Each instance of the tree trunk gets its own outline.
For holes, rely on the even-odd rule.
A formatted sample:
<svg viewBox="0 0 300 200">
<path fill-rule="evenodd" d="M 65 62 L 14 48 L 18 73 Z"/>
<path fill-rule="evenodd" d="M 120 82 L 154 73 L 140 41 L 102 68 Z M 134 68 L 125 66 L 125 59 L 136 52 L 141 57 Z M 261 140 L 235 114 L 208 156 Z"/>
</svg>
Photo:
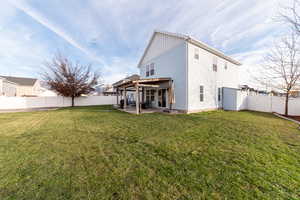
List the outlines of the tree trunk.
<svg viewBox="0 0 300 200">
<path fill-rule="evenodd" d="M 285 102 L 285 115 L 288 116 L 288 110 L 289 96 L 289 91 L 287 91 Z"/>
<path fill-rule="evenodd" d="M 72 107 L 74 107 L 74 101 L 75 97 L 74 96 L 70 97 L 72 98 Z"/>
</svg>

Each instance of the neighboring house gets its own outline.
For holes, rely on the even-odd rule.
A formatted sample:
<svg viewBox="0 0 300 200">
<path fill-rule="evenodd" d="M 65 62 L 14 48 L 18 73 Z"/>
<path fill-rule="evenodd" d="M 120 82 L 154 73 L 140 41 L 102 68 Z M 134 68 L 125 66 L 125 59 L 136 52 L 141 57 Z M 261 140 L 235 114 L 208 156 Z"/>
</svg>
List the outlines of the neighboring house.
<svg viewBox="0 0 300 200">
<path fill-rule="evenodd" d="M 141 102 L 150 102 L 153 107 L 164 108 L 171 108 L 188 113 L 222 108 L 222 88 L 226 87 L 231 88 L 239 88 L 239 67 L 241 63 L 213 48 L 191 37 L 184 35 L 171 33 L 167 32 L 155 31 L 152 36 L 139 62 L 138 67 L 140 71 L 140 80 L 133 81 L 129 81 L 122 83 L 118 82 L 113 85 L 119 91 L 125 90 L 127 86 L 128 89 L 137 88 L 137 94 L 141 92 L 140 87 L 142 87 L 142 93 Z"/>
<path fill-rule="evenodd" d="M 105 84 L 105 85 L 98 86 L 96 87 L 94 93 L 93 91 L 92 95 L 97 96 L 114 96 L 116 95 L 116 91 L 114 90 L 113 86 L 109 84 Z"/>
<path fill-rule="evenodd" d="M 289 93 L 289 97 L 294 98 L 299 98 L 300 96 L 300 90 L 298 89 L 293 89 L 295 90 L 291 90 Z M 272 94 L 273 96 L 286 97 L 286 92 L 282 92 L 272 91 Z"/>
<path fill-rule="evenodd" d="M 51 90 L 48 84 L 44 81 L 39 81 L 40 85 L 40 91 L 38 95 L 38 96 L 43 97 L 51 97 L 58 96 L 58 95 L 55 91 Z"/>
<path fill-rule="evenodd" d="M 17 84 L 9 81 L 6 79 L 2 77 L 0 77 L 0 96 L 4 96 L 11 97 L 16 96 L 17 92 Z"/>
<path fill-rule="evenodd" d="M 57 93 L 56 93 L 53 91 L 43 87 L 40 88 L 40 94 L 39 92 L 38 96 L 43 97 L 53 97 L 58 96 Z"/>
<path fill-rule="evenodd" d="M 4 76 L 0 76 L 1 78 L 6 80 L 7 81 L 16 85 L 16 95 L 14 96 L 38 96 L 41 91 L 40 87 L 40 83 L 38 79 L 28 78 L 20 77 Z"/>
<path fill-rule="evenodd" d="M 300 90 L 299 89 L 295 89 L 295 90 L 290 91 L 290 96 L 295 98 L 299 98 L 300 96 Z"/>
<path fill-rule="evenodd" d="M 107 89 L 103 91 L 103 95 L 106 96 L 115 96 L 116 95 L 116 91 L 114 90 L 112 86 L 111 86 L 107 88 L 105 88 Z"/>
</svg>

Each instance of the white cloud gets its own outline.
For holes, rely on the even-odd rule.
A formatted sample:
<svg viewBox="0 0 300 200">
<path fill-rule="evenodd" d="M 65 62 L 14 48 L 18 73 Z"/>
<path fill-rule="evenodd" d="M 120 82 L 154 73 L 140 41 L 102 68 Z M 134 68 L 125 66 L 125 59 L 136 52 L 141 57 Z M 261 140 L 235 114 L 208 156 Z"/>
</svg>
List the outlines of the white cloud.
<svg viewBox="0 0 300 200">
<path fill-rule="evenodd" d="M 5 2 L 1 2 L 0 13 L 0 31 L 5 25 L 5 24 L 9 22 L 11 17 L 15 15 L 16 13 L 16 9 L 8 3 Z"/>
<path fill-rule="evenodd" d="M 28 28 L 20 25 L 17 31 L 5 30 L 0 31 L 0 68 L 2 73 L 6 73 L 6 75 L 20 75 L 25 74 L 29 76 L 38 75 L 36 74 L 40 71 L 40 67 L 45 57 L 48 53 L 44 46 L 39 44 L 40 43 L 35 43 L 30 40 L 25 40 L 26 35 L 30 34 L 33 32 Z"/>
<path fill-rule="evenodd" d="M 13 20 L 12 20 L 17 13 L 16 8 L 10 4 L 5 2 L 1 2 L 0 13 L 0 70 L 1 74 L 8 75 L 25 75 L 31 76 L 36 75 L 36 69 L 38 64 L 42 61 L 39 59 L 39 55 L 44 54 L 45 50 L 44 46 L 37 45 L 31 42 L 28 37 L 28 41 L 24 38 L 32 34 L 32 30 L 28 27 L 21 25 L 19 25 L 13 30 L 9 28 Z M 30 49 L 30 53 L 28 53 Z"/>
<path fill-rule="evenodd" d="M 113 59 L 112 57 L 112 63 L 109 65 L 105 66 L 104 70 L 102 70 L 102 75 L 103 73 L 105 83 L 111 83 L 109 84 L 116 82 L 121 79 L 125 78 L 127 76 L 140 73 L 136 67 L 136 60 L 126 59 L 118 57 L 114 57 Z"/>
<path fill-rule="evenodd" d="M 105 63 L 101 57 L 96 55 L 95 55 L 87 49 L 83 47 L 80 43 L 75 40 L 68 34 L 56 24 L 50 21 L 44 16 L 36 10 L 24 2 L 26 1 L 21 1 L 13 0 L 15 1 L 11 1 L 12 4 L 30 16 L 35 20 L 49 29 L 65 40 L 70 44 L 80 50 L 88 56 L 96 60 L 102 64 L 106 64 Z"/>
<path fill-rule="evenodd" d="M 276 36 L 280 34 L 281 29 L 272 19 L 276 14 L 278 4 L 285 4 L 291 0 L 251 0 L 247 1 L 241 0 L 212 0 L 208 1 L 190 0 L 181 1 L 173 0 L 168 1 L 154 0 L 121 0 L 117 1 L 103 0 L 70 1 L 53 0 L 49 1 L 27 0 L 12 0 L 13 4 L 28 15 L 67 42 L 88 56 L 89 60 L 96 61 L 97 66 L 102 69 L 106 82 L 112 82 L 126 74 L 137 72 L 137 62 L 143 51 L 148 40 L 154 29 L 159 29 L 174 32 L 189 34 L 227 53 L 240 53 L 234 56 L 244 63 L 243 69 L 252 69 L 259 61 L 259 56 L 264 53 L 264 50 Z M 23 40 L 31 41 L 41 52 L 48 53 L 46 44 L 41 44 L 33 42 L 34 36 L 29 30 L 24 32 Z M 1 14 L 8 17 L 15 14 L 16 10 L 12 10 L 5 14 L 0 13 L 0 30 L 1 28 Z M 5 55 L 9 58 L 9 54 L 17 57 L 18 53 L 9 51 Z M 29 55 L 26 60 L 30 63 L 34 63 L 35 59 Z M 16 45 L 22 46 L 25 41 L 19 41 Z M 20 59 L 25 59 L 21 54 Z"/>
</svg>

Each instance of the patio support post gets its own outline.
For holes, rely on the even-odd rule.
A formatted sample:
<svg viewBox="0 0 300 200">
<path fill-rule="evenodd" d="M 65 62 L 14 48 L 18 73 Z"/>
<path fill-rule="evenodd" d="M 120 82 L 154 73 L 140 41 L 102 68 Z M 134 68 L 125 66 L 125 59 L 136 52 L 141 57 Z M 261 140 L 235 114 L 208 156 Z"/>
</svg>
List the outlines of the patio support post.
<svg viewBox="0 0 300 200">
<path fill-rule="evenodd" d="M 173 80 L 171 81 L 169 81 L 168 95 L 169 109 L 172 110 L 173 102 L 173 97 L 174 99 L 173 94 L 174 96 Z"/>
<path fill-rule="evenodd" d="M 119 91 L 117 87 L 116 91 L 117 99 L 116 97 L 117 101 L 117 105 L 119 105 Z"/>
<path fill-rule="evenodd" d="M 124 99 L 124 109 L 126 109 L 127 105 L 127 101 L 126 92 L 126 88 L 125 86 L 123 90 L 125 92 L 123 93 Z"/>
<path fill-rule="evenodd" d="M 167 92 L 168 90 L 168 96 L 169 110 L 172 110 L 172 106 L 171 97 L 172 99 L 171 94 L 171 89 L 172 85 L 170 81 L 169 82 L 169 86 Z"/>
<path fill-rule="evenodd" d="M 144 103 L 144 98 L 145 92 L 145 88 L 143 86 L 142 91 L 142 100 L 141 101 L 143 105 Z"/>
<path fill-rule="evenodd" d="M 168 94 L 167 98 L 168 97 L 169 110 L 173 109 L 172 108 L 171 99 L 170 99 L 171 97 L 170 93 L 171 91 L 169 87 L 167 90 Z"/>
<path fill-rule="evenodd" d="M 139 93 L 139 89 L 138 82 L 135 86 L 136 92 L 136 114 L 139 114 L 140 112 L 140 108 Z"/>
</svg>

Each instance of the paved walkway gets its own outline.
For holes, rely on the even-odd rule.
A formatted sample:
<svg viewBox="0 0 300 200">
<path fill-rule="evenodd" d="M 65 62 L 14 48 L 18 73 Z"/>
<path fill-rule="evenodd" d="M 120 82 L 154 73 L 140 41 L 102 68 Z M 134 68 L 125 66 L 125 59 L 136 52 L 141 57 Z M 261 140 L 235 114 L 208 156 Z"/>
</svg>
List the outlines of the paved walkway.
<svg viewBox="0 0 300 200">
<path fill-rule="evenodd" d="M 0 113 L 9 113 L 24 112 L 29 112 L 38 111 L 42 111 L 55 110 L 59 108 L 31 108 L 29 109 L 14 109 L 4 110 L 0 110 Z"/>
</svg>

